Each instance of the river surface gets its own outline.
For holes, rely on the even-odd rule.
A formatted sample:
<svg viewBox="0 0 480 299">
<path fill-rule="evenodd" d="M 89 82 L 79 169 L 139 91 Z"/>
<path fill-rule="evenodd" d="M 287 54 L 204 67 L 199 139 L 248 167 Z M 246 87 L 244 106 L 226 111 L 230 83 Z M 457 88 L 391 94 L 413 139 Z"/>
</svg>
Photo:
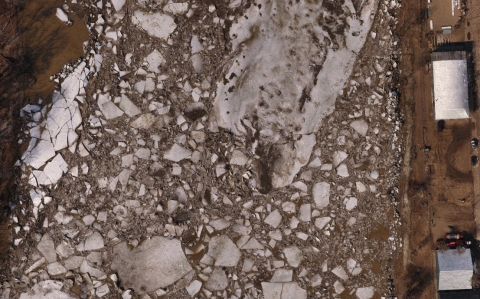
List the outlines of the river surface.
<svg viewBox="0 0 480 299">
<path fill-rule="evenodd" d="M 70 61 L 77 59 L 83 55 L 83 43 L 89 39 L 89 34 L 87 28 L 82 20 L 83 12 L 79 10 L 79 6 L 71 7 L 77 14 L 69 14 L 70 19 L 74 22 L 72 26 L 67 26 L 56 17 L 56 8 L 62 7 L 64 1 L 58 0 L 50 0 L 46 1 L 27 1 L 27 4 L 20 17 L 20 22 L 21 32 L 25 40 L 26 50 L 26 54 L 31 62 L 33 76 L 36 78 L 36 82 L 26 90 L 26 95 L 33 100 L 37 96 L 43 97 L 47 102 L 54 89 L 54 85 L 50 78 L 54 74 L 58 73 L 63 66 Z"/>
</svg>

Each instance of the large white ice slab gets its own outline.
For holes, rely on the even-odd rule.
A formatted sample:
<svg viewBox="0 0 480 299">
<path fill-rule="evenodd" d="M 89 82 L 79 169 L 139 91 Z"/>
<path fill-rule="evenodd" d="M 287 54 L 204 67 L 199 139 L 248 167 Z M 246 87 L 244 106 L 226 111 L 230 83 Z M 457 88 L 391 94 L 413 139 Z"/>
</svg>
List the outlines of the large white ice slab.
<svg viewBox="0 0 480 299">
<path fill-rule="evenodd" d="M 253 5 L 246 11 L 246 17 L 233 24 L 229 33 L 233 40 L 233 49 L 236 53 L 227 64 L 225 75 L 226 80 L 220 79 L 217 85 L 218 89 L 214 104 L 219 126 L 230 130 L 236 134 L 245 134 L 246 130 L 242 119 L 258 119 L 258 128 L 275 132 L 282 130 L 304 134 L 308 134 L 317 130 L 318 125 L 324 117 L 333 111 L 335 100 L 351 73 L 357 54 L 363 46 L 371 25 L 371 14 L 375 12 L 375 0 L 368 0 L 357 14 L 358 18 L 345 18 L 348 24 L 344 34 L 344 44 L 340 44 L 337 50 L 330 49 L 324 42 L 324 37 L 329 35 L 317 22 L 317 15 L 309 12 L 318 10 L 317 4 L 306 2 L 286 5 L 277 1 L 257 1 L 257 6 Z M 321 69 L 315 79 L 311 64 L 315 64 Z M 319 41 L 315 42 L 311 34 L 318 36 Z"/>
<path fill-rule="evenodd" d="M 160 13 L 149 13 L 138 10 L 134 12 L 134 13 L 131 19 L 133 24 L 137 25 L 144 29 L 150 35 L 159 38 L 165 39 L 169 37 L 172 32 L 176 29 L 176 24 L 171 16 Z"/>
</svg>

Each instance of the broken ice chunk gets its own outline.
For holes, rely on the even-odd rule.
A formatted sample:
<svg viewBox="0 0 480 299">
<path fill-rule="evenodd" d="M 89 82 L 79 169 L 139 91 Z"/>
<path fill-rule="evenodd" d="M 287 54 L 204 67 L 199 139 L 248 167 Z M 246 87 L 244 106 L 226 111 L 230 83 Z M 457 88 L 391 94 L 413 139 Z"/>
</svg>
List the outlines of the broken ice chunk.
<svg viewBox="0 0 480 299">
<path fill-rule="evenodd" d="M 303 254 L 301 250 L 297 247 L 296 246 L 292 246 L 284 249 L 283 251 L 288 263 L 293 267 L 295 268 L 299 266 L 303 259 Z"/>
<path fill-rule="evenodd" d="M 345 160 L 348 156 L 348 154 L 346 152 L 342 151 L 335 151 L 333 155 L 333 164 L 335 167 Z"/>
<path fill-rule="evenodd" d="M 65 293 L 60 290 L 63 288 L 63 282 L 59 281 L 51 280 L 46 280 L 38 283 L 33 286 L 32 289 L 27 292 L 20 295 L 19 299 L 48 299 L 52 298 L 59 299 L 72 299 L 74 298 Z"/>
<path fill-rule="evenodd" d="M 338 175 L 342 177 L 349 177 L 349 174 L 347 166 L 343 163 L 341 165 L 340 164 L 336 170 L 337 175 Z"/>
<path fill-rule="evenodd" d="M 233 151 L 231 161 L 230 159 L 230 164 L 235 165 L 243 166 L 247 163 L 248 159 L 241 151 L 236 149 L 236 150 Z"/>
<path fill-rule="evenodd" d="M 312 277 L 311 282 L 312 287 L 316 287 L 321 285 L 322 279 L 318 274 L 317 274 Z"/>
<path fill-rule="evenodd" d="M 95 295 L 101 298 L 106 295 L 110 293 L 110 291 L 107 283 L 103 284 L 99 287 L 95 289 Z"/>
<path fill-rule="evenodd" d="M 68 169 L 68 165 L 60 154 L 57 154 L 54 159 L 45 166 L 44 171 L 44 172 L 49 179 L 51 184 L 56 184 L 58 181 Z"/>
<path fill-rule="evenodd" d="M 132 117 L 141 113 L 141 110 L 132 102 L 124 95 L 122 93 L 121 99 L 119 103 L 119 107 L 129 116 Z"/>
<path fill-rule="evenodd" d="M 224 235 L 220 235 L 212 238 L 208 245 L 208 255 L 214 259 L 214 265 L 217 266 L 235 267 L 240 259 L 242 255 L 240 251 L 237 247 L 229 237 Z"/>
<path fill-rule="evenodd" d="M 345 281 L 346 280 L 348 279 L 348 275 L 342 266 L 338 266 L 332 270 L 333 275 L 334 274 L 341 279 Z"/>
<path fill-rule="evenodd" d="M 87 260 L 83 260 L 82 264 L 80 266 L 79 272 L 83 274 L 86 273 L 87 273 L 91 276 L 96 277 L 94 278 L 99 278 L 105 275 L 106 274 L 102 271 L 93 266 L 93 263 L 91 263 Z"/>
<path fill-rule="evenodd" d="M 356 291 L 356 295 L 358 299 L 369 299 L 373 297 L 374 295 L 375 290 L 374 287 L 365 287 L 361 288 L 358 288 Z"/>
<path fill-rule="evenodd" d="M 55 246 L 53 240 L 47 232 L 46 234 L 44 234 L 37 246 L 37 249 L 42 253 L 49 263 L 55 262 L 56 261 L 56 257 Z"/>
<path fill-rule="evenodd" d="M 178 162 L 184 159 L 190 158 L 191 154 L 192 153 L 188 150 L 175 143 L 164 155 L 164 159 L 176 162 Z"/>
<path fill-rule="evenodd" d="M 144 93 L 145 89 L 146 81 L 142 80 L 140 81 L 135 83 L 134 88 L 135 86 L 135 89 L 138 93 L 142 95 Z"/>
<path fill-rule="evenodd" d="M 204 50 L 203 46 L 200 41 L 197 35 L 193 35 L 191 41 L 190 45 L 191 47 L 191 53 L 194 54 L 200 52 Z"/>
<path fill-rule="evenodd" d="M 347 261 L 347 268 L 350 273 L 352 273 L 352 272 L 355 267 L 357 262 L 354 259 L 350 258 Z"/>
<path fill-rule="evenodd" d="M 59 20 L 63 22 L 68 26 L 71 26 L 73 23 L 69 18 L 66 12 L 61 8 L 57 8 L 56 11 L 56 15 Z"/>
<path fill-rule="evenodd" d="M 226 289 L 228 285 L 228 280 L 226 275 L 224 271 L 220 268 L 215 268 L 215 269 L 211 274 L 205 285 L 205 288 L 211 291 L 220 291 Z"/>
<path fill-rule="evenodd" d="M 346 210 L 349 211 L 353 209 L 357 206 L 357 202 L 358 202 L 357 198 L 353 197 L 351 197 L 347 199 L 346 198 L 344 202 Z"/>
<path fill-rule="evenodd" d="M 156 73 L 159 73 L 159 66 L 163 65 L 166 62 L 164 58 L 161 54 L 162 53 L 158 52 L 156 49 L 146 57 L 146 60 L 148 64 L 148 71 Z"/>
<path fill-rule="evenodd" d="M 98 97 L 98 105 L 100 110 L 107 120 L 122 116 L 124 112 L 120 109 L 112 102 L 108 99 L 108 97 L 102 94 L 101 93 Z"/>
<path fill-rule="evenodd" d="M 364 184 L 360 182 L 356 182 L 356 187 L 358 192 L 361 193 L 365 192 L 366 190 L 366 188 Z"/>
<path fill-rule="evenodd" d="M 88 251 L 102 249 L 104 246 L 104 241 L 102 236 L 98 232 L 94 232 L 93 234 L 87 237 L 85 243 L 84 250 Z"/>
<path fill-rule="evenodd" d="M 50 140 L 40 140 L 32 138 L 29 145 L 29 149 L 24 154 L 22 158 L 25 164 L 29 165 L 36 169 L 42 166 L 51 158 L 55 156 L 55 152 L 54 147 Z"/>
<path fill-rule="evenodd" d="M 194 280 L 194 281 L 190 283 L 190 285 L 186 287 L 186 289 L 188 293 L 191 297 L 194 297 L 200 290 L 202 286 L 202 282 L 198 280 Z"/>
<path fill-rule="evenodd" d="M 163 7 L 164 12 L 170 13 L 175 15 L 176 14 L 181 14 L 185 13 L 188 9 L 188 3 L 175 3 L 171 1 L 170 1 Z"/>
<path fill-rule="evenodd" d="M 273 282 L 262 282 L 261 284 L 264 295 L 264 299 L 282 299 L 286 298 L 305 299 L 307 298 L 307 291 L 299 287 L 297 283 L 295 282 L 271 283 Z"/>
<path fill-rule="evenodd" d="M 147 114 L 143 114 L 130 124 L 133 128 L 142 129 L 149 129 L 157 120 L 159 118 L 154 115 L 149 113 L 148 113 Z"/>
<path fill-rule="evenodd" d="M 350 125 L 356 132 L 365 137 L 367 133 L 368 129 L 368 124 L 365 120 L 361 119 L 360 120 L 356 120 L 351 123 Z"/>
<path fill-rule="evenodd" d="M 246 243 L 246 244 L 241 247 L 241 249 L 246 250 L 256 250 L 254 249 L 260 250 L 264 248 L 264 246 L 260 243 L 253 237 Z"/>
<path fill-rule="evenodd" d="M 129 180 L 130 176 L 130 170 L 124 168 L 118 176 L 118 180 L 121 184 L 123 189 L 125 189 Z"/>
<path fill-rule="evenodd" d="M 311 221 L 311 205 L 309 204 L 302 204 L 300 208 L 300 212 L 299 219 L 302 221 L 307 222 Z"/>
<path fill-rule="evenodd" d="M 319 157 L 316 157 L 308 166 L 308 167 L 313 168 L 317 168 L 323 165 L 322 164 L 322 163 Z"/>
<path fill-rule="evenodd" d="M 330 222 L 331 218 L 332 217 L 322 217 L 315 219 L 315 225 L 318 229 L 322 229 Z"/>
<path fill-rule="evenodd" d="M 136 156 L 141 159 L 147 160 L 150 159 L 150 149 L 146 148 L 140 148 L 136 150 L 135 155 Z"/>
<path fill-rule="evenodd" d="M 227 228 L 230 226 L 230 222 L 228 221 L 224 218 L 218 218 L 220 219 L 213 220 L 208 223 L 216 230 L 222 230 Z"/>
<path fill-rule="evenodd" d="M 134 289 L 135 293 L 142 294 L 155 291 L 162 287 L 171 285 L 191 271 L 192 269 L 186 258 L 179 240 L 175 239 L 170 240 L 162 237 L 154 237 L 144 241 L 137 247 L 133 249 L 125 242 L 115 246 L 113 250 L 114 256 L 111 269 L 118 271 L 119 279 L 123 288 L 130 288 Z"/>
<path fill-rule="evenodd" d="M 116 11 L 120 11 L 123 7 L 126 1 L 127 0 L 112 0 L 112 2 L 113 6 Z"/>
<path fill-rule="evenodd" d="M 30 189 L 30 196 L 35 207 L 37 207 L 41 204 L 43 195 L 42 197 L 42 195 L 41 192 L 37 191 L 36 189 L 32 189 L 31 191 Z"/>
<path fill-rule="evenodd" d="M 297 181 L 293 183 L 292 186 L 296 188 L 305 193 L 309 192 L 308 191 L 308 188 L 306 184 L 300 181 Z"/>
<path fill-rule="evenodd" d="M 167 15 L 160 13 L 149 13 L 138 10 L 133 13 L 131 19 L 132 23 L 143 28 L 150 35 L 159 38 L 163 39 L 167 39 L 170 35 L 175 30 L 177 26 L 175 23 L 173 18 Z"/>
<path fill-rule="evenodd" d="M 330 184 L 326 182 L 320 182 L 315 184 L 312 190 L 313 196 L 316 206 L 318 209 L 322 209 L 328 206 L 329 205 L 330 189 Z"/>
<path fill-rule="evenodd" d="M 191 58 L 192 65 L 196 73 L 201 73 L 203 69 L 203 62 L 202 58 L 200 54 L 193 54 Z"/>
<path fill-rule="evenodd" d="M 266 218 L 264 222 L 270 225 L 275 228 L 277 228 L 280 224 L 282 220 L 282 217 L 278 209 L 269 214 Z"/>
<path fill-rule="evenodd" d="M 67 270 L 63 265 L 58 262 L 53 262 L 55 263 L 52 263 L 47 266 L 47 270 L 48 274 L 52 277 L 60 277 L 66 274 Z"/>
<path fill-rule="evenodd" d="M 293 274 L 293 270 L 291 269 L 285 269 L 279 268 L 281 269 L 276 269 L 274 273 L 272 278 L 271 278 L 270 282 L 288 282 L 292 281 Z"/>
<path fill-rule="evenodd" d="M 334 289 L 336 294 L 340 294 L 344 292 L 345 290 L 345 288 L 341 282 L 337 280 L 338 281 L 335 281 L 334 285 Z"/>
</svg>

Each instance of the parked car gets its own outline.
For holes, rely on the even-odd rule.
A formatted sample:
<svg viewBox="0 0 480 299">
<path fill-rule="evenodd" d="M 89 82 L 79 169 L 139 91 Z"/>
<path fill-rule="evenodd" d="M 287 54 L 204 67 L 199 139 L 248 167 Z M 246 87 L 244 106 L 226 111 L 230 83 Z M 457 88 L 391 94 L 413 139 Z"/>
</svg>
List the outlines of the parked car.
<svg viewBox="0 0 480 299">
<path fill-rule="evenodd" d="M 478 145 L 478 140 L 477 138 L 473 138 L 471 141 L 471 146 L 472 150 L 475 150 Z"/>
<path fill-rule="evenodd" d="M 445 241 L 446 245 L 451 249 L 454 249 L 460 246 L 460 247 L 469 248 L 471 245 L 471 241 L 462 239 L 448 239 L 446 240 Z"/>
<path fill-rule="evenodd" d="M 445 120 L 439 120 L 437 123 L 437 128 L 438 132 L 443 132 L 443 131 L 445 127 Z"/>
<path fill-rule="evenodd" d="M 464 234 L 460 233 L 449 233 L 445 234 L 445 239 L 464 239 Z"/>
<path fill-rule="evenodd" d="M 437 243 L 437 248 L 440 249 L 455 249 L 458 247 L 469 248 L 473 242 L 469 239 L 465 239 L 465 235 L 466 231 L 461 233 L 449 233 L 445 234 L 444 238 L 438 239 L 436 243 Z"/>
<path fill-rule="evenodd" d="M 476 156 L 472 156 L 471 159 L 471 165 L 473 166 L 477 165 L 478 161 L 478 157 Z"/>
</svg>

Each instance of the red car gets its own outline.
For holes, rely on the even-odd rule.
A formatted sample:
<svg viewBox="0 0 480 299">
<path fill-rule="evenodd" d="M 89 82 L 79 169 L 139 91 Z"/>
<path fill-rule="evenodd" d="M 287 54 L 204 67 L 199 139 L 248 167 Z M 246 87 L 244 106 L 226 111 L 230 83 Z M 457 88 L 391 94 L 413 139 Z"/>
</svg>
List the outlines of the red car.
<svg viewBox="0 0 480 299">
<path fill-rule="evenodd" d="M 454 248 L 460 247 L 469 248 L 471 245 L 472 241 L 470 240 L 465 240 L 465 235 L 462 233 L 446 233 L 444 239 L 438 239 L 437 242 L 437 247 L 441 247 L 445 248 L 445 246 L 451 249 L 456 249 Z"/>
</svg>

